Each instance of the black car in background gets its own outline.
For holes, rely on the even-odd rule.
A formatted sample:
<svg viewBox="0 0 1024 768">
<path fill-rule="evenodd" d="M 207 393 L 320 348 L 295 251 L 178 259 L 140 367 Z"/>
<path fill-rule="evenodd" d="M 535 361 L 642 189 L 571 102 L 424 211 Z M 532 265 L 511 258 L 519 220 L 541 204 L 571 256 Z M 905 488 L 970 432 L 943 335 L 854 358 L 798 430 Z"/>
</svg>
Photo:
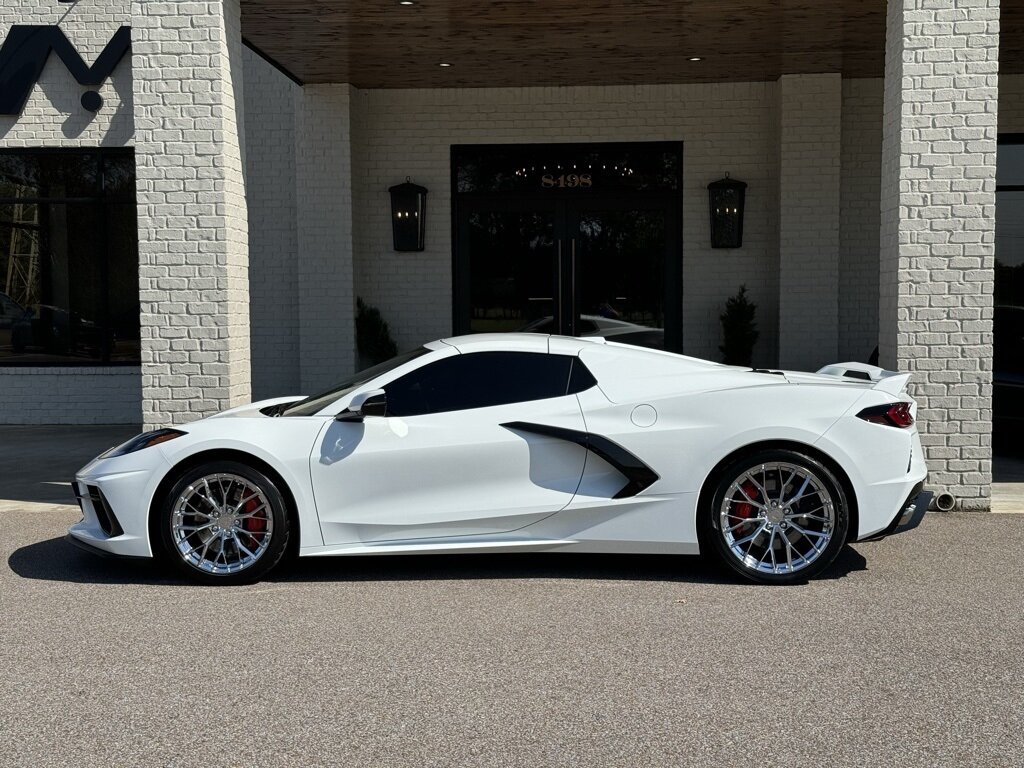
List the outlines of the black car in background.
<svg viewBox="0 0 1024 768">
<path fill-rule="evenodd" d="M 11 297 L 4 293 L 0 293 L 0 353 L 11 348 L 13 329 L 15 325 L 25 314 L 25 310 L 15 301 Z"/>
</svg>

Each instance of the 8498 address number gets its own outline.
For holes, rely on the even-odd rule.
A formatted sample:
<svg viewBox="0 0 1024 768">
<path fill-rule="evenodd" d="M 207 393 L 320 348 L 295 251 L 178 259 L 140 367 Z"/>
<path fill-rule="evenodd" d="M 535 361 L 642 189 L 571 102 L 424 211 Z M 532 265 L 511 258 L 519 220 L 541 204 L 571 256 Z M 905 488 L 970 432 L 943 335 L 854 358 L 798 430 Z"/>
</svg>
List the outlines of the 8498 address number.
<svg viewBox="0 0 1024 768">
<path fill-rule="evenodd" d="M 588 188 L 593 186 L 592 174 L 588 173 L 578 174 L 577 173 L 556 175 L 550 174 L 545 174 L 541 176 L 541 184 L 542 188 Z"/>
</svg>

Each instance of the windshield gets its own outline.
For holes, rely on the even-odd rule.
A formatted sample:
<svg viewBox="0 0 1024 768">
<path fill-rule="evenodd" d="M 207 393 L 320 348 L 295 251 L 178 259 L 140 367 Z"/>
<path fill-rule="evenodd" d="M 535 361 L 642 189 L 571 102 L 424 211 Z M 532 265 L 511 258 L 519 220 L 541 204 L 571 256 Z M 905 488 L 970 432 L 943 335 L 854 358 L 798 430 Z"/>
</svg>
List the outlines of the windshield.
<svg viewBox="0 0 1024 768">
<path fill-rule="evenodd" d="M 280 411 L 281 416 L 310 416 L 314 415 L 338 399 L 352 392 L 373 379 L 429 352 L 429 348 L 421 347 L 412 351 L 404 353 L 382 363 L 354 374 L 327 391 L 307 398 L 287 406 Z"/>
</svg>

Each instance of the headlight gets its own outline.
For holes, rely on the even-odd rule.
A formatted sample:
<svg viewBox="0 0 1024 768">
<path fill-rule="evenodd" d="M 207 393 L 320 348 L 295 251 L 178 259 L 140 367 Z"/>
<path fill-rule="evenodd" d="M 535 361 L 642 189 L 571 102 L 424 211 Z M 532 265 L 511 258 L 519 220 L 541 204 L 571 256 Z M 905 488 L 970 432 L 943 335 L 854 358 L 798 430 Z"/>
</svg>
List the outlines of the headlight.
<svg viewBox="0 0 1024 768">
<path fill-rule="evenodd" d="M 103 459 L 121 456 L 163 443 L 186 434 L 184 431 L 168 428 L 143 433 L 134 437 L 120 445 L 115 447 L 100 455 L 99 458 Z"/>
</svg>

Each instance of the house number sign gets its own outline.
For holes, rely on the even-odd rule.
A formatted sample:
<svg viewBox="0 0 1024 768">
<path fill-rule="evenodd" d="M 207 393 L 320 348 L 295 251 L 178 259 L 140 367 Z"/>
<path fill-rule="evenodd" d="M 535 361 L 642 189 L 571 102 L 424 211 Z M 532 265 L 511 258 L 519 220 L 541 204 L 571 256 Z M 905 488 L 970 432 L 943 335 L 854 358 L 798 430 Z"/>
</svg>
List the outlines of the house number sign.
<svg viewBox="0 0 1024 768">
<path fill-rule="evenodd" d="M 542 188 L 548 189 L 553 188 L 589 188 L 593 186 L 592 173 L 570 173 L 557 175 L 551 174 L 544 174 L 540 177 Z"/>
</svg>

